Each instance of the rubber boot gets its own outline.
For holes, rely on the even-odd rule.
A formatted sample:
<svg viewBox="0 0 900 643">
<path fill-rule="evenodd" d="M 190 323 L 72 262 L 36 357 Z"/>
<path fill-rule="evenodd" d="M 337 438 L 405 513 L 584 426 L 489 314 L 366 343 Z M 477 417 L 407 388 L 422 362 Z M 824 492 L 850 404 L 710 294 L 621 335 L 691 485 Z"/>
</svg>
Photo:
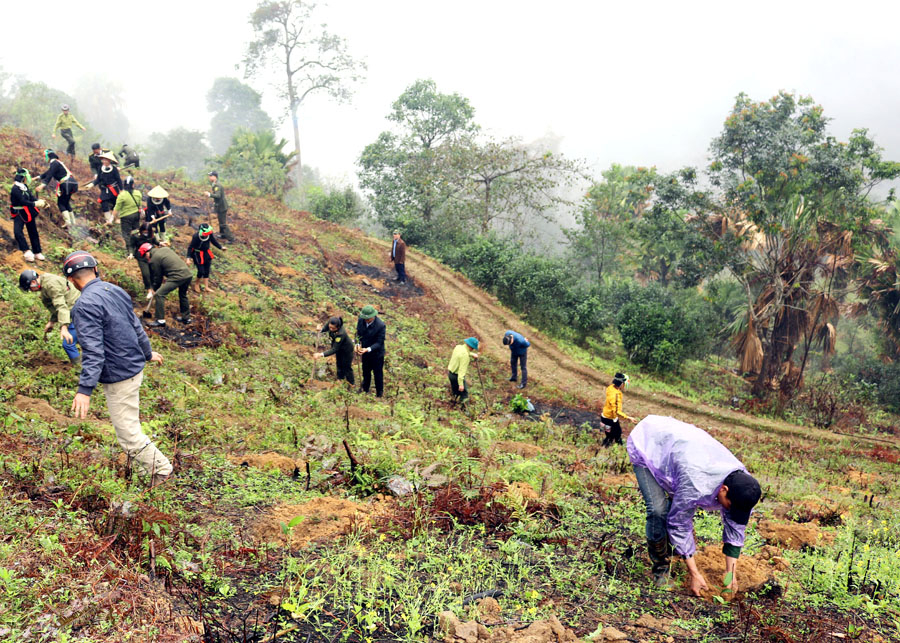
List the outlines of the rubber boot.
<svg viewBox="0 0 900 643">
<path fill-rule="evenodd" d="M 109 212 L 104 212 L 105 223 L 108 227 L 109 226 L 113 225 L 115 216 L 113 211 L 107 211 Z"/>
<path fill-rule="evenodd" d="M 652 564 L 652 574 L 654 582 L 657 587 L 664 588 L 670 587 L 671 580 L 670 571 L 670 559 L 673 550 L 667 538 L 657 541 L 648 541 L 648 551 Z"/>
<path fill-rule="evenodd" d="M 76 222 L 75 216 L 72 211 L 63 211 L 62 215 L 65 222 L 65 227 L 75 226 Z"/>
</svg>

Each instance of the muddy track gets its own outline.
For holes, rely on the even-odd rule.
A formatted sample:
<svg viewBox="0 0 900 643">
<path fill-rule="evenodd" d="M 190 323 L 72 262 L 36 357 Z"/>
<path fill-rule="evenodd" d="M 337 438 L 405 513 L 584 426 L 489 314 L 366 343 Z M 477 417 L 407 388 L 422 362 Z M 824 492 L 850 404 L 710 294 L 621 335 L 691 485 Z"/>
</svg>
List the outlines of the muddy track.
<svg viewBox="0 0 900 643">
<path fill-rule="evenodd" d="M 528 336 L 532 343 L 529 353 L 529 376 L 534 382 L 574 397 L 582 404 L 593 407 L 601 397 L 612 376 L 583 363 L 562 351 L 555 342 L 524 322 L 464 277 L 436 261 L 411 249 L 407 255 L 413 261 L 406 267 L 412 279 L 421 281 L 460 317 L 466 320 L 476 332 L 483 343 L 483 352 L 504 363 L 508 360 L 508 351 L 500 341 L 505 330 L 512 328 Z M 729 409 L 696 403 L 673 395 L 645 391 L 637 387 L 630 387 L 627 396 L 627 404 L 633 415 L 640 417 L 650 414 L 671 415 L 703 427 L 732 432 L 763 431 L 791 438 L 839 441 L 848 438 L 867 443 L 873 442 L 862 435 L 847 436 L 811 427 L 803 427 L 739 413 Z M 375 239 L 369 240 L 388 251 L 391 244 Z"/>
</svg>

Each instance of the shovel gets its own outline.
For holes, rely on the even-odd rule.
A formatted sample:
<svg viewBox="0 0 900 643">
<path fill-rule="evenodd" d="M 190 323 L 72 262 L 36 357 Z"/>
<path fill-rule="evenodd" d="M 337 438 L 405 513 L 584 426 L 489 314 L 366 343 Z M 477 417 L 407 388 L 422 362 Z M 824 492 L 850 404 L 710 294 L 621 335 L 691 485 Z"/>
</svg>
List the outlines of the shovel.
<svg viewBox="0 0 900 643">
<path fill-rule="evenodd" d="M 155 300 L 156 295 L 154 294 L 148 301 L 147 305 L 142 313 L 142 317 L 147 318 L 152 318 L 152 313 L 151 315 L 150 309 L 153 304 Z"/>
</svg>

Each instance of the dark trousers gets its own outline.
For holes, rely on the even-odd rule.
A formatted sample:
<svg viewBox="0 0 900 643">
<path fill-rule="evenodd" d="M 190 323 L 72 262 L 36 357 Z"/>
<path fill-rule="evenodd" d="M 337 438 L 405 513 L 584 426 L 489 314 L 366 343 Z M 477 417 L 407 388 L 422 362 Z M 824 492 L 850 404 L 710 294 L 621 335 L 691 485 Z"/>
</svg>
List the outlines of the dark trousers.
<svg viewBox="0 0 900 643">
<path fill-rule="evenodd" d="M 348 358 L 336 357 L 337 380 L 345 380 L 352 385 L 355 384 L 355 379 L 353 369 L 352 355 Z M 377 379 L 376 381 L 376 389 L 377 387 Z"/>
<path fill-rule="evenodd" d="M 165 320 L 165 298 L 171 291 L 178 290 L 180 312 L 182 316 L 189 315 L 189 309 L 188 290 L 194 277 L 189 277 L 179 281 L 167 280 L 156 292 L 155 311 L 157 320 Z"/>
<path fill-rule="evenodd" d="M 609 447 L 614 441 L 618 444 L 622 444 L 622 430 L 620 422 L 618 419 L 612 420 L 601 415 L 601 422 L 604 426 L 605 436 L 602 446 Z"/>
<path fill-rule="evenodd" d="M 227 211 L 223 212 L 216 212 L 219 225 L 220 234 L 227 240 L 230 242 L 234 242 L 234 238 L 230 229 L 227 223 Z"/>
<path fill-rule="evenodd" d="M 113 210 L 115 206 L 116 200 L 115 196 L 110 195 L 109 197 L 105 197 L 101 196 L 100 203 L 102 212 L 109 212 Z"/>
<path fill-rule="evenodd" d="M 383 379 L 384 353 L 364 353 L 361 358 L 362 370 L 363 374 L 362 389 L 365 393 L 369 391 L 371 379 L 374 375 L 374 380 L 377 397 L 382 397 L 383 393 Z"/>
<path fill-rule="evenodd" d="M 212 260 L 207 253 L 194 252 L 192 258 L 197 269 L 197 278 L 202 279 L 209 278 L 210 274 Z"/>
<path fill-rule="evenodd" d="M 450 371 L 448 371 L 448 377 L 450 384 L 451 391 L 455 400 L 457 400 L 462 403 L 466 401 L 468 397 L 468 389 L 464 378 L 463 383 L 464 390 L 460 390 L 458 374 Z"/>
<path fill-rule="evenodd" d="M 514 381 L 517 379 L 517 362 L 521 369 L 522 376 L 521 381 L 521 385 L 524 386 L 527 384 L 527 351 L 521 354 L 511 353 L 510 366 L 511 364 L 511 380 Z"/>
<path fill-rule="evenodd" d="M 74 138 L 72 130 L 67 128 L 68 129 L 61 129 L 60 133 L 63 139 L 65 139 L 68 144 L 67 146 L 66 153 L 70 155 L 74 155 L 76 150 L 76 142 Z"/>
<path fill-rule="evenodd" d="M 64 192 L 61 190 L 57 197 L 57 204 L 60 211 L 61 212 L 71 211 L 72 209 L 70 201 L 71 199 L 71 194 Z"/>
<path fill-rule="evenodd" d="M 646 508 L 646 533 L 649 555 L 653 564 L 653 573 L 661 573 L 668 570 L 672 549 L 668 541 L 667 518 L 671 505 L 671 499 L 655 479 L 649 469 L 634 464 L 633 468 Z"/>
<path fill-rule="evenodd" d="M 149 290 L 152 286 L 152 280 L 150 268 L 148 262 L 142 258 L 136 257 L 139 268 L 141 272 L 142 279 L 144 288 Z"/>
<path fill-rule="evenodd" d="M 36 220 L 33 216 L 30 221 L 26 221 L 27 214 L 21 213 L 14 218 L 14 236 L 19 250 L 23 252 L 29 250 L 29 244 L 23 231 L 23 227 L 27 229 L 31 252 L 38 254 L 42 252 L 39 236 L 36 224 Z"/>
<path fill-rule="evenodd" d="M 137 213 L 120 218 L 120 222 L 121 232 L 129 252 L 134 252 L 133 243 L 135 238 L 132 234 L 132 232 L 140 227 L 140 214 Z"/>
<path fill-rule="evenodd" d="M 395 263 L 395 267 L 397 274 L 397 278 L 400 283 L 405 283 L 407 279 L 405 268 L 405 263 Z"/>
</svg>

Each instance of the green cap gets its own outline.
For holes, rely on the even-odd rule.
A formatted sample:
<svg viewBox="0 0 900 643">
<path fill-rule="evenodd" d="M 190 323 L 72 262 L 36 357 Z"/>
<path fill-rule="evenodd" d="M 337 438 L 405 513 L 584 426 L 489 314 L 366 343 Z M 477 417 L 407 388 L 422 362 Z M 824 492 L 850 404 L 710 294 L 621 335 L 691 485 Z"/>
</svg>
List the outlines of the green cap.
<svg viewBox="0 0 900 643">
<path fill-rule="evenodd" d="M 397 234 L 397 235 L 401 234 L 400 230 L 398 229 L 394 229 L 392 234 Z"/>
<path fill-rule="evenodd" d="M 474 337 L 470 337 L 466 339 L 465 338 L 464 343 L 474 350 L 478 350 L 479 345 L 479 341 Z"/>
<path fill-rule="evenodd" d="M 360 315 L 361 318 L 366 320 L 376 317 L 378 313 L 376 309 L 371 305 L 367 305 L 362 308 Z"/>
</svg>

